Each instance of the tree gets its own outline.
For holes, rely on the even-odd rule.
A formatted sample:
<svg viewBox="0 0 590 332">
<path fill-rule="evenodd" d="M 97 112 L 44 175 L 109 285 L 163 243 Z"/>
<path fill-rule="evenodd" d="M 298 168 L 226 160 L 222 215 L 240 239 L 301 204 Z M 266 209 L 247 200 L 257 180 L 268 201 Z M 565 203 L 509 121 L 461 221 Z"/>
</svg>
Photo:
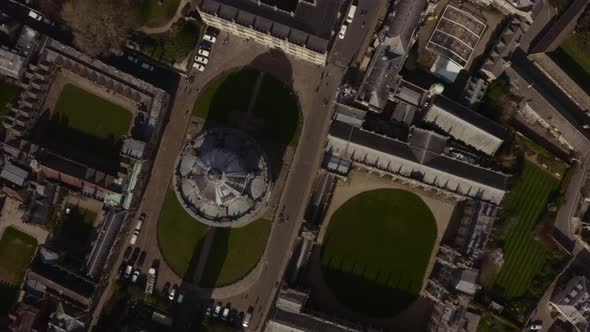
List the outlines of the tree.
<svg viewBox="0 0 590 332">
<path fill-rule="evenodd" d="M 63 6 L 61 12 L 62 19 L 69 25 L 73 32 L 75 45 L 86 53 L 93 56 L 108 54 L 112 50 L 118 50 L 123 42 L 138 26 L 137 11 L 137 0 L 68 0 Z"/>
</svg>

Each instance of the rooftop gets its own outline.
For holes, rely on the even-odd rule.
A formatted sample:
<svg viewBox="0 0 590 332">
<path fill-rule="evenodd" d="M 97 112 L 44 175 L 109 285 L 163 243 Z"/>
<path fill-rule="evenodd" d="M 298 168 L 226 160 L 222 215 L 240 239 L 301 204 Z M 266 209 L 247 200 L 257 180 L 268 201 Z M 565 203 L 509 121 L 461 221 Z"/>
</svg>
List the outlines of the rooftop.
<svg viewBox="0 0 590 332">
<path fill-rule="evenodd" d="M 449 4 L 445 9 L 441 17 L 426 46 L 430 50 L 444 56 L 463 67 L 467 64 L 486 28 L 486 24 L 479 18 L 467 11 Z"/>
<path fill-rule="evenodd" d="M 214 14 L 227 20 L 232 20 L 239 24 L 262 32 L 266 32 L 278 38 L 287 39 L 291 42 L 321 52 L 326 52 L 339 18 L 339 13 L 343 6 L 345 0 L 317 0 L 313 3 L 291 0 L 266 0 L 262 1 L 246 0 L 203 0 L 200 9 L 208 14 Z"/>
<path fill-rule="evenodd" d="M 421 164 L 433 169 L 473 181 L 494 188 L 502 190 L 506 190 L 508 185 L 508 178 L 506 175 L 443 155 L 429 156 L 429 158 L 419 158 L 420 154 L 417 155 L 410 144 L 382 136 L 339 122 L 333 122 L 330 129 L 330 135 L 365 147 L 401 158 L 410 161 Z"/>
</svg>

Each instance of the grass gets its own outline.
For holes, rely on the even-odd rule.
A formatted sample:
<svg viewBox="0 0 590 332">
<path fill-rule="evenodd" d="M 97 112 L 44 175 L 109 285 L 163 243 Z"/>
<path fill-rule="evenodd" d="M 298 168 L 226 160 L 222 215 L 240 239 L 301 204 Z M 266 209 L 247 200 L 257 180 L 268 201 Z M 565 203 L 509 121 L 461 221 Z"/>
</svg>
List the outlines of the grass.
<svg viewBox="0 0 590 332">
<path fill-rule="evenodd" d="M 569 167 L 569 165 L 558 158 L 548 151 L 542 147 L 536 144 L 530 140 L 523 137 L 518 140 L 524 145 L 525 151 L 536 155 L 535 158 L 537 162 L 541 165 L 545 165 L 550 172 L 554 173 L 558 173 L 560 177 L 563 176 Z"/>
<path fill-rule="evenodd" d="M 182 62 L 190 53 L 199 39 L 201 26 L 200 23 L 190 20 L 180 19 L 166 32 L 157 34 L 145 35 L 135 38 L 141 47 L 141 51 L 153 58 L 163 62 L 172 64 Z"/>
<path fill-rule="evenodd" d="M 271 221 L 264 219 L 259 219 L 244 227 L 238 228 L 220 228 L 216 229 L 211 250 L 211 254 L 208 258 L 200 283 L 202 287 L 219 287 L 231 284 L 241 279 L 249 273 L 256 265 L 264 252 L 271 226 Z"/>
<path fill-rule="evenodd" d="M 338 299 L 352 310 L 376 316 L 392 316 L 404 309 L 414 301 L 420 291 L 437 234 L 437 228 L 434 216 L 419 196 L 407 191 L 395 189 L 380 189 L 362 193 L 350 199 L 334 213 L 331 219 L 322 250 L 321 262 L 325 280 Z"/>
<path fill-rule="evenodd" d="M 19 87 L 10 83 L 4 81 L 0 81 L 0 123 L 9 111 L 9 105 L 18 95 L 20 91 Z"/>
<path fill-rule="evenodd" d="M 132 118 L 131 112 L 73 85 L 66 85 L 61 92 L 54 111 L 43 113 L 33 129 L 31 139 L 37 144 L 49 149 L 58 154 L 65 155 L 76 161 L 107 173 L 116 175 L 119 168 L 119 154 L 122 144 L 121 136 L 127 134 Z"/>
<path fill-rule="evenodd" d="M 180 0 L 143 0 L 141 4 L 137 6 L 138 11 L 137 13 L 141 24 L 150 27 L 156 27 L 164 25 L 174 17 L 180 3 Z"/>
<path fill-rule="evenodd" d="M 166 196 L 165 202 L 160 215 L 158 227 L 158 237 L 160 249 L 166 261 L 176 274 L 183 278 L 189 270 L 193 257 L 198 258 L 200 250 L 200 244 L 207 234 L 208 227 L 190 216 L 181 205 L 178 200 L 174 191 L 169 191 Z"/>
<path fill-rule="evenodd" d="M 95 95 L 68 83 L 63 89 L 57 102 L 54 112 L 62 114 L 65 118 L 70 126 L 78 129 L 89 135 L 104 138 L 112 137 L 119 138 L 127 133 L 132 119 L 132 114 L 127 110 Z"/>
<path fill-rule="evenodd" d="M 481 315 L 481 319 L 477 331 L 480 332 L 515 332 L 521 330 L 509 322 L 506 321 L 499 317 L 498 317 L 490 313 L 486 312 Z"/>
<path fill-rule="evenodd" d="M 298 100 L 289 87 L 269 74 L 264 75 L 253 110 L 258 128 L 243 128 L 253 136 L 278 145 L 292 145 L 296 144 L 300 132 Z M 250 101 L 253 95 L 259 71 L 246 69 L 240 71 L 223 74 L 208 84 L 199 97 L 193 108 L 193 115 L 200 118 L 225 126 L 231 125 L 231 115 L 247 112 Z"/>
<path fill-rule="evenodd" d="M 547 250 L 542 242 L 535 239 L 534 229 L 539 219 L 545 212 L 550 195 L 559 187 L 559 180 L 530 162 L 526 161 L 522 175 L 512 191 L 511 196 L 505 204 L 506 213 L 511 216 L 512 223 L 506 235 L 503 247 L 504 257 L 504 263 L 495 281 L 496 285 L 502 288 L 505 294 L 509 298 L 522 296 L 530 286 L 536 274 L 541 271 L 548 255 Z"/>
<path fill-rule="evenodd" d="M 0 242 L 0 281 L 7 284 L 17 286 L 21 283 L 25 275 L 27 269 L 37 248 L 37 243 L 36 239 L 26 234 L 11 226 L 8 226 L 5 230 Z"/>
</svg>

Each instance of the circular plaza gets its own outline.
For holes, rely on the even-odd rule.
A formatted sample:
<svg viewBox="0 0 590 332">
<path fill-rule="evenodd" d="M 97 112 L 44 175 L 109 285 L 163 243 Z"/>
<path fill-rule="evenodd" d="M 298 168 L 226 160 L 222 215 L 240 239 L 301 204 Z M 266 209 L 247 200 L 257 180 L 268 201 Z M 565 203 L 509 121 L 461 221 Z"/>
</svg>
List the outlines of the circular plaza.
<svg viewBox="0 0 590 332">
<path fill-rule="evenodd" d="M 256 218 L 269 200 L 272 185 L 270 169 L 264 152 L 254 139 L 240 130 L 225 128 L 218 128 L 205 131 L 188 143 L 181 152 L 177 162 L 173 179 L 176 196 L 183 207 L 192 217 L 207 225 L 222 227 L 243 226 Z"/>
</svg>

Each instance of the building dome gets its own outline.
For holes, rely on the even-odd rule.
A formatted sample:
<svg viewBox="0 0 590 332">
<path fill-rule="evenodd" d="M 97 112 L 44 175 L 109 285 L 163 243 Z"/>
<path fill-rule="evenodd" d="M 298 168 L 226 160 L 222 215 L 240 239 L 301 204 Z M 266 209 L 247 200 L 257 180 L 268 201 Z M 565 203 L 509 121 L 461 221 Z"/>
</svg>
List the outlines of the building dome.
<svg viewBox="0 0 590 332">
<path fill-rule="evenodd" d="M 240 131 L 232 129 L 212 129 L 203 133 L 185 146 L 179 157 L 174 178 L 174 186 L 178 199 L 189 214 L 200 221 L 213 226 L 228 226 L 246 223 L 254 218 L 267 203 L 271 190 L 271 178 L 265 155 L 254 139 Z"/>
</svg>

